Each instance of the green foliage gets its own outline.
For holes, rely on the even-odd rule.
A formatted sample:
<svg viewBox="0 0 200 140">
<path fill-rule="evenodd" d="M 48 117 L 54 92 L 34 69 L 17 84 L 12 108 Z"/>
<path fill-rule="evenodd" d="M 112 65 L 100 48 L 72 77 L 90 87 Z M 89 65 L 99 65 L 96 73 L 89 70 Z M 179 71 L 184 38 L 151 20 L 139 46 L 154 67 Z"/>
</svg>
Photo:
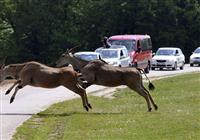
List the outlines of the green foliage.
<svg viewBox="0 0 200 140">
<path fill-rule="evenodd" d="M 104 36 L 109 36 L 117 34 L 147 34 L 151 35 L 153 43 L 153 51 L 162 46 L 176 46 L 181 48 L 185 54 L 187 58 L 194 49 L 200 45 L 200 4 L 199 0 L 168 0 L 164 1 L 156 0 L 141 0 L 137 1 L 127 0 L 101 0 L 97 1 L 91 0 L 64 0 L 45 0 L 41 1 L 37 0 L 21 0 L 17 1 L 11 0 L 2 0 L 0 3 L 0 46 L 1 51 L 0 56 L 1 58 L 5 55 L 9 56 L 9 62 L 19 62 L 31 60 L 35 60 L 52 65 L 58 59 L 59 55 L 67 49 L 79 44 L 80 46 L 78 50 L 93 50 L 96 48 L 101 46 L 101 38 Z"/>
</svg>

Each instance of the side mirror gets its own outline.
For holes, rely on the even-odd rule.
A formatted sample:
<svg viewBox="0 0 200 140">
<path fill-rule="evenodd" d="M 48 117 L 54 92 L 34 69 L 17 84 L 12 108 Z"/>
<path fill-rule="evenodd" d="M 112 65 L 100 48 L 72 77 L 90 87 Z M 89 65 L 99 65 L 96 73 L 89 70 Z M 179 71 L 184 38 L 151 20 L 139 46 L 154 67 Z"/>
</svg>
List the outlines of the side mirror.
<svg viewBox="0 0 200 140">
<path fill-rule="evenodd" d="M 175 56 L 178 56 L 179 54 L 179 53 L 176 49 Z"/>
<path fill-rule="evenodd" d="M 138 53 L 142 52 L 141 51 L 141 48 L 139 46 L 136 51 Z"/>
</svg>

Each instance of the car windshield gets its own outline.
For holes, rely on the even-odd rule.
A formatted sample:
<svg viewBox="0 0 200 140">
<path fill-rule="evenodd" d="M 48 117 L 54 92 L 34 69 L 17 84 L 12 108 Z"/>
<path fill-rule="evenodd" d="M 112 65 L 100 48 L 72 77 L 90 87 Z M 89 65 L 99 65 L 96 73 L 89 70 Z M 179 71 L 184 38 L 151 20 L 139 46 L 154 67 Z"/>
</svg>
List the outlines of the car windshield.
<svg viewBox="0 0 200 140">
<path fill-rule="evenodd" d="M 93 60 L 98 59 L 98 56 L 95 54 L 76 54 L 74 55 L 84 60 L 90 61 Z"/>
<path fill-rule="evenodd" d="M 200 48 L 199 48 L 195 50 L 194 53 L 200 53 Z"/>
<path fill-rule="evenodd" d="M 136 43 L 135 40 L 109 40 L 109 43 L 112 45 L 121 45 L 126 47 L 129 53 L 130 52 L 132 51 L 135 50 Z"/>
<path fill-rule="evenodd" d="M 118 58 L 118 50 L 112 50 L 109 49 L 105 50 L 97 50 L 97 53 L 98 51 L 101 55 L 103 59 L 106 58 Z"/>
<path fill-rule="evenodd" d="M 156 53 L 156 55 L 165 55 L 170 56 L 171 55 L 175 55 L 175 50 L 171 50 L 163 49 L 159 49 Z"/>
</svg>

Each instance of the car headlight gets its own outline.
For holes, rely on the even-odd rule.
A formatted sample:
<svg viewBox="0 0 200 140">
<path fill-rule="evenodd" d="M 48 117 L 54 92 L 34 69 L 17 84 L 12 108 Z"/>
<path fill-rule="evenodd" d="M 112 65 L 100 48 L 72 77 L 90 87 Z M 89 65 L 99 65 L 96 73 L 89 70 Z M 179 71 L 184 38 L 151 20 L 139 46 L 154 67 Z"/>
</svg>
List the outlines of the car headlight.
<svg viewBox="0 0 200 140">
<path fill-rule="evenodd" d="M 171 63 L 174 62 L 174 59 L 170 59 L 166 61 L 169 62 Z"/>
<path fill-rule="evenodd" d="M 119 63 L 117 61 L 112 61 L 114 62 L 111 64 L 116 65 Z"/>
<path fill-rule="evenodd" d="M 156 59 L 152 59 L 152 63 L 156 63 Z"/>
</svg>

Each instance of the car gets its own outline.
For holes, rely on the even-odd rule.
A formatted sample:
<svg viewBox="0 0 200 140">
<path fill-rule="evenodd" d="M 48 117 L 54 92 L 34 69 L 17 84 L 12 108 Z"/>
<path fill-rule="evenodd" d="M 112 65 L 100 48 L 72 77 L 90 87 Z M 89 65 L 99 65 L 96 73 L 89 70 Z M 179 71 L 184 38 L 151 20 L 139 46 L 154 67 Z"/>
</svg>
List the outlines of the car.
<svg viewBox="0 0 200 140">
<path fill-rule="evenodd" d="M 200 47 L 199 47 L 197 48 L 196 48 L 192 55 L 190 57 L 190 66 L 194 66 L 194 65 L 198 64 L 199 67 L 200 65 Z"/>
<path fill-rule="evenodd" d="M 102 59 L 101 54 L 97 52 L 87 51 L 83 52 L 80 52 L 74 53 L 74 57 L 75 56 L 84 60 L 89 61 L 95 60 L 98 59 Z"/>
<path fill-rule="evenodd" d="M 151 65 L 152 55 L 152 45 L 151 38 L 149 35 L 145 34 L 146 35 L 138 34 L 128 34 L 123 35 L 114 35 L 109 37 L 108 39 L 108 43 L 112 45 L 122 45 L 126 47 L 128 51 L 130 58 L 131 62 L 131 66 L 139 68 L 144 69 L 145 73 L 149 73 Z"/>
<path fill-rule="evenodd" d="M 172 70 L 176 70 L 178 67 L 182 70 L 184 67 L 185 61 L 185 57 L 180 48 L 174 47 L 163 47 L 159 48 L 155 54 L 152 59 L 151 65 L 151 69 L 154 70 L 156 69 L 154 68 L 161 68 L 159 69 L 168 68 L 172 68 Z"/>
<path fill-rule="evenodd" d="M 95 50 L 95 52 L 97 52 L 101 54 L 103 60 L 109 64 L 113 65 L 114 66 L 125 67 L 129 67 L 130 65 L 130 55 L 129 57 L 128 52 L 125 46 L 117 45 L 111 45 L 111 47 L 109 48 L 104 48 L 102 47 Z"/>
</svg>

